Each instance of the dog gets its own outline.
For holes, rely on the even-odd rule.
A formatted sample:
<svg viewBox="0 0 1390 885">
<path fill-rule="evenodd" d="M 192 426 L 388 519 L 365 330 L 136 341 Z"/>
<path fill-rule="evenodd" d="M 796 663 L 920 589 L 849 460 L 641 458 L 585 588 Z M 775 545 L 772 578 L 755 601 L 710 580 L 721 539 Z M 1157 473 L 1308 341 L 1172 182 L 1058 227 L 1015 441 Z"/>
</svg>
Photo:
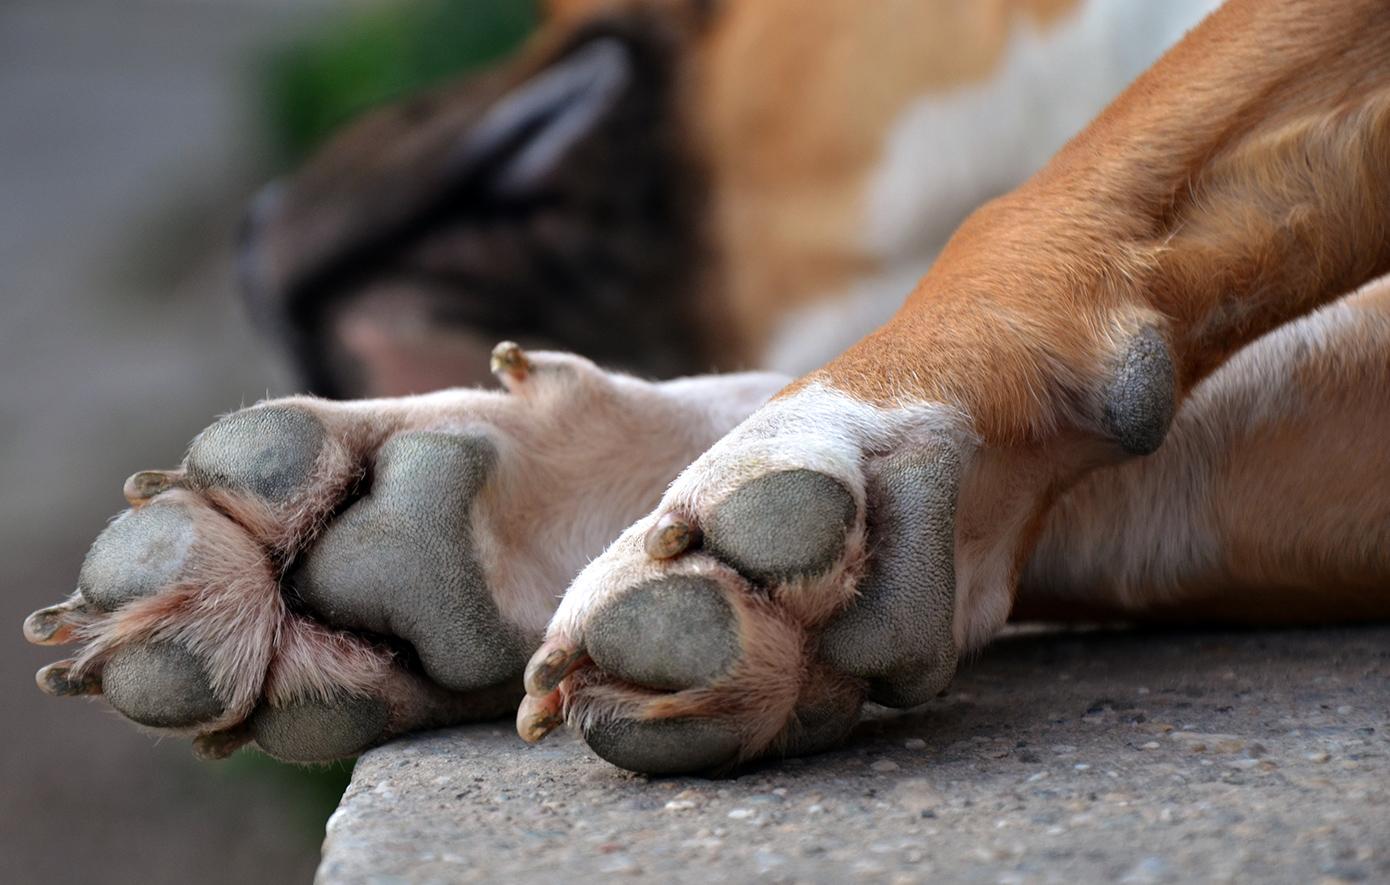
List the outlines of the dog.
<svg viewBox="0 0 1390 885">
<path fill-rule="evenodd" d="M 198 753 L 218 757 L 250 742 L 276 757 L 306 761 L 345 757 L 403 732 L 515 710 L 519 734 L 534 741 L 565 722 L 610 763 L 643 773 L 722 771 L 754 758 L 816 751 L 842 742 L 866 700 L 900 708 L 929 701 L 1010 616 L 1268 622 L 1365 620 L 1390 613 L 1390 457 L 1376 444 L 1390 420 L 1390 243 L 1390 14 L 1372 0 L 1232 0 L 1201 22 L 1025 183 L 971 211 L 896 312 L 876 329 L 800 378 L 771 370 L 646 381 L 568 354 L 499 344 L 489 362 L 504 387 L 347 402 L 301 397 L 270 401 L 225 417 L 195 439 L 180 469 L 137 473 L 125 483 L 131 506 L 93 544 L 71 598 L 25 621 L 31 642 L 81 642 L 79 655 L 40 670 L 39 685 L 54 695 L 99 694 L 142 726 L 193 736 Z M 711 151 L 705 198 L 681 205 L 719 220 L 700 247 L 680 290 L 695 354 L 724 324 L 733 334 L 723 361 L 772 361 L 789 329 L 808 328 L 823 292 L 875 290 L 901 255 L 930 256 L 931 228 L 913 189 L 876 184 L 865 157 L 912 157 L 927 126 L 835 127 L 845 114 L 890 118 L 910 103 L 855 89 L 897 56 L 872 51 L 889 24 L 856 3 L 741 14 L 775 4 L 614 4 L 605 15 L 670 15 L 672 40 L 715 29 L 666 88 L 712 102 L 696 144 L 761 143 L 763 152 Z M 418 357 L 404 357 L 413 335 L 373 318 L 471 297 L 439 283 L 457 257 L 448 225 L 421 224 L 419 195 L 378 190 L 381 215 L 402 221 L 389 237 L 357 239 L 362 203 L 315 203 L 332 171 L 325 165 L 259 207 L 246 259 L 248 280 L 288 342 L 319 341 L 305 368 L 378 390 L 450 372 L 483 321 L 450 328 Z M 461 187 L 524 195 L 553 177 L 569 135 L 623 93 L 630 61 L 611 31 L 556 28 L 592 36 L 531 49 L 529 86 L 500 78 L 501 120 L 484 111 L 466 131 L 514 139 L 506 123 L 526 110 L 541 113 L 539 135 L 501 152 L 483 135 L 439 148 Z M 742 52 L 801 86 L 777 112 L 720 75 Z M 965 51 L 969 27 L 957 20 L 941 43 L 966 71 L 1006 71 Z M 1008 7 L 1040 29 L 1066 27 L 1066 3 Z M 617 214 L 611 234 L 624 249 L 637 243 L 642 225 Z M 826 118 L 818 74 L 847 88 Z M 591 4 L 557 4 L 557 23 L 593 15 Z M 824 26 L 821 57 L 800 38 Z M 824 174 L 802 190 L 802 162 Z"/>
<path fill-rule="evenodd" d="M 246 218 L 239 261 L 251 315 L 288 353 L 307 389 L 335 398 L 398 395 L 487 381 L 487 353 L 497 340 L 585 354 L 601 364 L 653 378 L 758 367 L 797 375 L 817 367 L 887 320 L 969 210 L 1023 182 L 1216 1 L 1070 3 L 1053 0 L 926 0 L 718 3 L 690 0 L 554 2 L 536 39 L 501 68 L 369 114 L 322 148 L 300 173 L 265 189 Z"/>
</svg>

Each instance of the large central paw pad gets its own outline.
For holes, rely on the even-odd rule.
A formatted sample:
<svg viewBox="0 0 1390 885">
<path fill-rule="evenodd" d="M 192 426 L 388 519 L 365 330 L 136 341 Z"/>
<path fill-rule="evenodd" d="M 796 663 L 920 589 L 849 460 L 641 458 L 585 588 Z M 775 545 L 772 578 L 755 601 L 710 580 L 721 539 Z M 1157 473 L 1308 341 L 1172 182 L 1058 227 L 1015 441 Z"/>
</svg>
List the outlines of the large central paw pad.
<svg viewBox="0 0 1390 885">
<path fill-rule="evenodd" d="M 40 670 L 39 686 L 54 695 L 104 695 L 119 712 L 143 726 L 193 735 L 200 753 L 223 756 L 249 740 L 282 759 L 311 761 L 343 757 L 404 731 L 504 713 L 515 705 L 523 665 L 542 628 L 547 607 L 525 599 L 552 592 L 575 568 L 501 530 L 514 508 L 533 512 L 543 490 L 521 470 L 507 475 L 505 454 L 567 444 L 560 428 L 584 425 L 573 404 L 607 378 L 585 361 L 562 355 L 526 356 L 512 345 L 506 366 L 511 393 L 460 391 L 417 399 L 342 405 L 305 398 L 278 401 L 233 413 L 198 435 L 179 470 L 141 472 L 126 482 L 132 508 L 113 521 L 92 546 L 71 599 L 30 616 L 25 636 L 40 644 L 81 643 L 79 655 Z M 509 567 L 519 558 L 532 570 L 520 574 Z"/>
<path fill-rule="evenodd" d="M 473 516 L 477 497 L 496 467 L 495 445 L 485 437 L 434 433 L 403 433 L 392 438 L 378 451 L 371 491 L 352 504 L 327 527 L 292 574 L 289 582 L 308 609 L 330 627 L 400 637 L 419 654 L 425 673 L 437 684 L 459 692 L 482 688 L 516 677 L 532 644 L 502 618 L 488 591 L 485 570 L 478 558 Z"/>
</svg>

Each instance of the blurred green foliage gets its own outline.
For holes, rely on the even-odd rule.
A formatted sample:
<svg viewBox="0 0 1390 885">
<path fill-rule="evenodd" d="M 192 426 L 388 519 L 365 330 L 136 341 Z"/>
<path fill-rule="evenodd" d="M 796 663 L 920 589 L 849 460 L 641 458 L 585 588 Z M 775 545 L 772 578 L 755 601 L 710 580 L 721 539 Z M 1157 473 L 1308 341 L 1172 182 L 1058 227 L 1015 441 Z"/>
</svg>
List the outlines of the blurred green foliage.
<svg viewBox="0 0 1390 885">
<path fill-rule="evenodd" d="M 282 802 L 289 811 L 291 820 L 297 821 L 303 838 L 315 844 L 323 840 L 325 823 L 337 806 L 350 781 L 355 760 L 310 766 L 282 763 L 253 750 L 241 750 L 226 761 L 210 769 L 218 776 L 234 779 L 268 780 L 276 784 Z"/>
<path fill-rule="evenodd" d="M 281 160 L 291 164 L 303 158 L 334 129 L 366 109 L 496 61 L 516 48 L 535 26 L 538 17 L 537 0 L 393 0 L 387 3 L 361 8 L 273 54 L 266 65 L 262 89 L 272 137 Z"/>
</svg>

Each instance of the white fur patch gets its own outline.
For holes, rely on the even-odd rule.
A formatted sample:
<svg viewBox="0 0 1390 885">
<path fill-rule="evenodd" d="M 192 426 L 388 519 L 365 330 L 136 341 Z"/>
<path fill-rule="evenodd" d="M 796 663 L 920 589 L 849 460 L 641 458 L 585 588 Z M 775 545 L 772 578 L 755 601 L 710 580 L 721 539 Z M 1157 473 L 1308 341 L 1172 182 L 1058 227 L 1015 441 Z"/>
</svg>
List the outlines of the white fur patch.
<svg viewBox="0 0 1390 885">
<path fill-rule="evenodd" d="M 871 458 L 913 446 L 913 440 L 948 438 L 958 446 L 966 463 L 978 444 L 964 415 L 950 407 L 935 402 L 882 408 L 821 384 L 811 384 L 795 393 L 766 404 L 707 451 L 674 480 L 655 512 L 640 520 L 579 574 L 562 600 L 548 634 L 580 635 L 583 619 L 599 601 L 647 576 L 652 567 L 640 541 L 660 513 L 675 511 L 703 514 L 748 480 L 779 470 L 809 469 L 837 479 L 851 492 L 862 514 L 865 502 L 864 466 Z"/>
<path fill-rule="evenodd" d="M 904 262 L 888 267 L 880 274 L 855 280 L 848 289 L 835 297 L 823 298 L 794 308 L 784 314 L 764 350 L 761 363 L 771 370 L 798 375 L 823 365 L 870 332 L 886 323 L 934 260 L 934 253 L 919 260 Z"/>
<path fill-rule="evenodd" d="M 678 476 L 664 498 L 663 506 L 701 509 L 751 478 L 774 470 L 802 468 L 819 471 L 840 480 L 862 498 L 862 467 L 866 459 L 908 446 L 914 437 L 947 436 L 965 448 L 973 448 L 975 442 L 964 415 L 952 408 L 935 402 L 887 408 L 878 407 L 823 384 L 813 383 L 789 396 L 771 401 L 731 432 Z"/>
<path fill-rule="evenodd" d="M 871 253 L 887 259 L 913 258 L 937 250 L 964 216 L 985 200 L 1015 186 L 1038 169 L 1142 71 L 1219 3 L 1215 0 L 1089 0 L 1067 20 L 1042 29 L 1026 21 L 1017 26 L 1001 67 L 987 80 L 947 93 L 923 96 L 904 111 L 888 136 L 882 163 L 869 182 L 865 212 L 865 244 Z"/>
<path fill-rule="evenodd" d="M 1215 0 L 1089 0 L 1068 19 L 1042 29 L 1025 21 L 1015 30 L 1001 66 L 988 79 L 952 90 L 925 95 L 905 107 L 886 138 L 882 158 L 866 184 L 862 222 L 864 251 L 881 262 L 880 270 L 787 313 L 765 349 L 762 362 L 768 368 L 798 375 L 821 365 L 888 320 L 927 269 L 954 229 L 975 207 L 1025 181 L 1165 50 L 1220 3 Z"/>
</svg>

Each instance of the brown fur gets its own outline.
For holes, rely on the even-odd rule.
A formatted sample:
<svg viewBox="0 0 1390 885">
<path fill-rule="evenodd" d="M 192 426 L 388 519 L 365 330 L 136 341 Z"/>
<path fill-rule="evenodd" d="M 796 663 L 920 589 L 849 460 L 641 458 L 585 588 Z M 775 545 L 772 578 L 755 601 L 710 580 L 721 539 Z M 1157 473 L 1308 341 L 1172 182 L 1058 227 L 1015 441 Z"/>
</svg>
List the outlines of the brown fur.
<svg viewBox="0 0 1390 885">
<path fill-rule="evenodd" d="M 964 412 L 985 446 L 960 501 L 963 545 L 958 552 L 968 635 L 982 640 L 1008 608 L 997 600 L 1011 591 L 1052 500 L 1087 471 L 1116 457 L 1099 442 L 1096 393 L 1128 338 L 1142 326 L 1158 326 L 1170 341 L 1183 394 L 1243 345 L 1390 268 L 1390 79 L 1390 14 L 1376 2 L 1234 0 L 1192 33 L 1023 188 L 976 211 L 891 322 L 792 390 L 817 380 L 877 403 L 941 402 Z M 979 524 L 979 542 L 970 542 L 970 525 Z M 1246 531 L 1259 534 L 1264 521 L 1252 521 Z"/>
<path fill-rule="evenodd" d="M 838 387 L 873 401 L 930 400 L 961 406 L 987 441 L 1004 444 L 1047 437 L 1059 426 L 1086 426 L 1076 394 L 1094 388 L 1124 335 L 1146 322 L 1161 322 L 1175 350 L 1181 383 L 1189 388 L 1235 350 L 1272 328 L 1349 291 L 1390 267 L 1385 219 L 1390 215 L 1390 83 L 1375 76 L 1390 64 L 1390 15 L 1376 2 L 1273 2 L 1234 0 L 1195 30 L 1022 188 L 979 209 L 961 228 L 894 320 L 828 366 L 823 375 Z"/>
<path fill-rule="evenodd" d="M 691 89 L 686 98 L 713 179 L 714 219 L 729 307 L 743 340 L 764 344 L 788 309 L 837 294 L 854 276 L 874 271 L 879 261 L 862 247 L 864 189 L 883 153 L 886 134 L 910 100 L 935 92 L 947 92 L 986 78 L 1003 61 L 1009 36 L 1022 20 L 1048 25 L 1077 2 L 902 0 L 869 3 L 763 0 L 730 5 L 695 53 Z M 943 234 L 959 219 L 943 217 Z"/>
<path fill-rule="evenodd" d="M 1390 268 L 1390 11 L 1374 0 L 1233 0 L 1172 50 L 1027 184 L 974 213 L 891 322 L 824 368 L 798 381 L 685 470 L 658 506 L 580 574 L 548 629 L 551 639 L 581 649 L 588 620 L 602 616 L 597 604 L 656 569 L 709 567 L 696 556 L 655 563 L 640 550 L 641 534 L 669 511 L 700 519 L 725 490 L 780 467 L 817 469 L 855 490 L 866 462 L 928 433 L 959 449 L 966 466 L 954 507 L 954 636 L 959 654 L 978 648 L 1002 625 L 1040 540 L 1046 544 L 1029 572 L 1031 611 L 1130 612 L 1142 616 L 1221 616 L 1281 622 L 1311 616 L 1329 620 L 1390 613 L 1383 505 L 1388 463 L 1373 441 L 1383 438 L 1385 349 L 1373 330 L 1385 320 L 1384 288 L 1336 307 L 1351 315 L 1290 323 Z M 1179 414 L 1180 427 L 1152 461 L 1130 468 L 1103 418 L 1108 386 L 1131 343 L 1146 329 L 1160 332 L 1171 355 L 1178 404 L 1215 371 L 1207 396 Z M 791 728 L 785 708 L 740 713 L 688 690 L 664 695 L 683 716 L 735 717 L 746 756 L 768 751 L 771 719 Z M 740 690 L 754 696 L 794 672 L 802 681 L 820 678 L 786 652 L 773 668 L 740 671 Z M 569 718 L 582 720 L 605 689 L 595 664 L 563 686 Z M 1270 396 L 1223 416 L 1211 404 L 1268 385 Z M 648 705 L 600 704 L 611 716 L 659 717 Z M 775 589 L 769 596 L 784 614 L 793 607 Z M 1222 374 L 1230 355 L 1242 350 L 1241 363 Z M 1197 523 L 1184 538 L 1183 515 Z"/>
<path fill-rule="evenodd" d="M 399 394 L 482 380 L 476 366 L 497 338 L 582 352 L 609 365 L 661 376 L 757 366 L 790 311 L 839 296 L 852 281 L 887 265 L 864 245 L 865 191 L 882 159 L 893 124 L 914 100 L 982 82 L 999 69 L 1021 24 L 1047 30 L 1077 10 L 1080 0 L 883 0 L 767 0 L 715 3 L 699 0 L 572 0 L 550 3 L 543 26 L 521 52 L 496 70 L 368 114 L 344 130 L 256 212 L 247 228 L 245 274 L 254 316 L 294 353 L 311 389 L 334 396 Z M 495 219 L 487 193 L 450 193 L 459 183 L 450 159 L 490 108 L 553 67 L 576 41 L 612 31 L 657 60 L 657 72 L 642 70 L 634 89 L 650 91 L 640 141 L 629 129 L 605 127 L 562 161 L 537 210 L 507 204 Z M 937 246 L 971 206 L 937 206 L 923 250 Z M 593 264 L 617 269 L 601 280 L 602 299 L 582 298 Z M 666 205 L 654 218 L 632 218 L 628 201 Z M 642 162 L 613 168 L 600 158 L 625 151 Z"/>
</svg>

